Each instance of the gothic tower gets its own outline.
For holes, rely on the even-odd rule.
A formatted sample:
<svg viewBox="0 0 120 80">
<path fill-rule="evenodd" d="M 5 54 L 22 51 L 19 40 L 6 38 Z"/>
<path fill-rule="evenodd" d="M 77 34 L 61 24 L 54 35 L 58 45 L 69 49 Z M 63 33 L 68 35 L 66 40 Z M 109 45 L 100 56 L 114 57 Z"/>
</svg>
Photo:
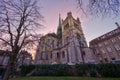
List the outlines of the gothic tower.
<svg viewBox="0 0 120 80">
<path fill-rule="evenodd" d="M 73 63 L 84 63 L 86 60 L 85 61 L 86 57 L 86 53 L 88 53 L 88 51 L 86 50 L 88 47 L 87 43 L 85 39 L 83 31 L 81 25 L 81 21 L 80 23 L 79 18 L 75 19 L 73 17 L 71 12 L 70 11 L 67 15 L 66 19 L 62 21 L 62 43 L 65 44 L 63 45 L 68 44 L 67 50 L 68 58 L 68 62 Z"/>
</svg>

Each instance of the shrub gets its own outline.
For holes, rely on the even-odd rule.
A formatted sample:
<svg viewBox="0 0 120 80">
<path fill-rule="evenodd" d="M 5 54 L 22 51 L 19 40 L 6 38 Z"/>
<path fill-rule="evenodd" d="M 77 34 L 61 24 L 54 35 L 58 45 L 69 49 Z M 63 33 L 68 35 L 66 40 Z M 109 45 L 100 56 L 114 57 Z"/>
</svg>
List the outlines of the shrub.
<svg viewBox="0 0 120 80">
<path fill-rule="evenodd" d="M 102 76 L 107 77 L 120 77 L 120 64 L 99 64 L 97 65 L 96 66 L 97 70 Z"/>
<path fill-rule="evenodd" d="M 58 64 L 60 65 L 36 65 L 22 66 L 21 69 L 21 75 L 25 76 L 25 75 L 29 73 L 33 70 L 35 70 L 33 74 L 33 76 L 90 76 L 95 77 L 99 75 L 100 77 L 100 75 L 104 77 L 120 77 L 120 64 L 80 64 L 69 66 L 71 65 L 62 65 Z"/>
<path fill-rule="evenodd" d="M 23 76 L 27 76 L 25 75 L 31 72 L 31 71 L 35 69 L 35 65 L 24 65 L 20 67 L 21 69 L 20 75 Z"/>
<path fill-rule="evenodd" d="M 36 76 L 67 76 L 68 74 L 69 68 L 71 68 L 67 65 L 36 65 L 36 70 L 34 74 Z"/>
<path fill-rule="evenodd" d="M 88 69 L 89 69 L 87 64 L 77 64 L 76 67 L 77 74 L 80 76 L 82 76 L 86 75 L 86 71 L 88 71 Z"/>
</svg>

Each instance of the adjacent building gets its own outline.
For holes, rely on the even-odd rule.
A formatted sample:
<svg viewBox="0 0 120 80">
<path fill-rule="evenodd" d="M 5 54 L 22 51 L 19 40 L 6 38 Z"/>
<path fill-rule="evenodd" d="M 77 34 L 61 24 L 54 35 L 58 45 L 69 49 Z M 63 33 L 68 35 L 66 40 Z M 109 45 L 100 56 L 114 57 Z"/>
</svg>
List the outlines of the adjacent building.
<svg viewBox="0 0 120 80">
<path fill-rule="evenodd" d="M 8 65 L 10 57 L 10 52 L 8 51 L 0 50 L 0 66 L 2 66 L 6 67 Z"/>
<path fill-rule="evenodd" d="M 21 66 L 22 65 L 28 65 L 32 64 L 33 59 L 32 61 L 32 55 L 26 51 L 24 50 L 23 50 L 18 54 L 17 59 L 17 67 Z"/>
<path fill-rule="evenodd" d="M 61 20 L 60 14 L 59 17 L 59 22 L 57 30 L 57 33 L 49 33 L 44 36 L 41 37 L 40 40 L 36 53 L 35 62 L 35 64 L 74 64 L 85 63 L 91 60 L 92 60 L 92 52 L 90 48 L 88 46 L 83 32 L 79 18 L 75 19 L 73 17 L 71 12 L 67 13 L 67 16 L 65 20 Z"/>
<path fill-rule="evenodd" d="M 0 50 L 0 80 L 5 80 L 9 69 L 9 65 L 10 61 L 9 63 L 10 59 L 10 53 L 12 52 L 8 51 Z"/>
<path fill-rule="evenodd" d="M 94 53 L 94 58 L 96 61 L 103 62 L 109 62 L 113 60 L 120 60 L 120 26 L 116 23 L 118 27 L 118 28 L 111 31 L 97 38 L 92 40 L 91 42 L 90 40 L 90 47 L 93 49 Z"/>
</svg>

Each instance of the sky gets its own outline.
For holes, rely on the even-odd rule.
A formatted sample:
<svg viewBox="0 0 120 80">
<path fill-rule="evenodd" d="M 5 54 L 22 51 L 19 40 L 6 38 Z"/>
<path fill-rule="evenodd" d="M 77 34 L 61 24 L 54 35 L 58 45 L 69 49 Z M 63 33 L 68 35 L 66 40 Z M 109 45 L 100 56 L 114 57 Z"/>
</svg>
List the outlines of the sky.
<svg viewBox="0 0 120 80">
<path fill-rule="evenodd" d="M 97 18 L 89 17 L 87 15 L 87 17 L 82 14 L 77 7 L 77 5 L 76 0 L 40 0 L 40 3 L 39 3 L 42 8 L 41 9 L 41 13 L 44 17 L 44 22 L 42 23 L 44 26 L 44 28 L 38 31 L 41 32 L 39 33 L 46 34 L 51 32 L 55 32 L 57 31 L 59 16 L 59 14 L 61 14 L 61 18 L 64 19 L 66 18 L 67 14 L 67 13 L 71 11 L 74 18 L 77 19 L 75 18 L 79 17 L 81 22 L 82 28 L 86 38 L 88 44 L 92 39 L 94 39 L 112 30 L 117 28 L 116 24 L 115 26 L 115 22 L 116 22 L 120 23 L 119 20 L 120 22 L 120 16 L 115 18 L 111 17 L 103 18 L 104 19 L 100 18 L 95 17 Z"/>
</svg>

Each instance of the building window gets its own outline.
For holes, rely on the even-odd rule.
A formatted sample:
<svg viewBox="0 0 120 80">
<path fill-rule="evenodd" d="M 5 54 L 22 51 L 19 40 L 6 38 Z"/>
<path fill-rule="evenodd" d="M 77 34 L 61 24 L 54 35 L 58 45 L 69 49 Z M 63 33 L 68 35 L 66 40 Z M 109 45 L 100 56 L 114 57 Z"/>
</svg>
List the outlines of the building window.
<svg viewBox="0 0 120 80">
<path fill-rule="evenodd" d="M 118 45 L 116 45 L 114 46 L 116 50 L 120 50 L 120 46 Z"/>
<path fill-rule="evenodd" d="M 66 43 L 68 43 L 69 39 L 68 35 L 66 38 Z"/>
<path fill-rule="evenodd" d="M 82 47 L 81 42 L 81 37 L 78 33 L 77 35 L 77 39 L 80 46 L 81 47 Z"/>
<path fill-rule="evenodd" d="M 54 41 L 53 39 L 51 43 L 52 47 L 53 49 L 54 47 Z"/>
<path fill-rule="evenodd" d="M 77 35 L 77 39 L 80 40 L 81 40 L 81 36 L 78 34 Z"/>
<path fill-rule="evenodd" d="M 86 55 L 84 51 L 82 51 L 82 55 L 85 56 Z"/>
<path fill-rule="evenodd" d="M 100 60 L 101 63 L 104 61 Z"/>
<path fill-rule="evenodd" d="M 111 32 L 107 34 L 109 35 L 107 36 L 110 36 L 114 33 Z"/>
<path fill-rule="evenodd" d="M 46 56 L 46 60 L 48 60 L 48 54 L 46 52 L 45 58 Z"/>
<path fill-rule="evenodd" d="M 111 48 L 109 47 L 107 47 L 108 52 L 112 52 Z"/>
<path fill-rule="evenodd" d="M 101 45 L 103 44 L 98 44 L 99 47 L 103 46 Z"/>
<path fill-rule="evenodd" d="M 69 28 L 69 24 L 67 23 L 64 27 L 65 30 Z"/>
<path fill-rule="evenodd" d="M 3 56 L 0 56 L 0 65 L 2 65 L 3 60 Z"/>
<path fill-rule="evenodd" d="M 74 23 L 74 26 L 77 27 L 78 27 L 78 24 Z"/>
<path fill-rule="evenodd" d="M 99 50 L 97 49 L 95 49 L 95 53 L 93 54 L 100 55 Z"/>
<path fill-rule="evenodd" d="M 105 53 L 105 50 L 101 49 L 101 52 L 104 53 Z"/>
<path fill-rule="evenodd" d="M 50 39 L 48 39 L 47 42 L 50 43 Z"/>
<path fill-rule="evenodd" d="M 119 41 L 120 40 L 120 36 L 118 36 Z"/>
<path fill-rule="evenodd" d="M 62 58 L 65 58 L 65 53 L 66 52 L 62 51 Z"/>
<path fill-rule="evenodd" d="M 105 41 L 104 44 L 107 45 L 108 43 L 108 41 Z"/>
<path fill-rule="evenodd" d="M 52 54 L 51 52 L 50 57 L 52 60 Z"/>
<path fill-rule="evenodd" d="M 60 55 L 57 51 L 57 58 L 60 58 Z"/>
<path fill-rule="evenodd" d="M 106 61 L 104 62 L 108 62 L 108 59 L 107 58 L 103 59 Z"/>
<path fill-rule="evenodd" d="M 115 60 L 115 58 L 111 58 L 111 60 Z"/>
<path fill-rule="evenodd" d="M 41 58 L 42 59 L 44 60 L 45 58 L 45 53 L 42 53 Z"/>
<path fill-rule="evenodd" d="M 9 58 L 10 57 L 6 56 L 3 61 L 3 65 L 7 65 L 9 60 Z"/>
<path fill-rule="evenodd" d="M 107 37 L 104 35 L 100 38 L 103 39 Z"/>
<path fill-rule="evenodd" d="M 119 32 L 119 29 L 118 29 L 114 31 L 114 34 Z"/>
<path fill-rule="evenodd" d="M 99 53 L 98 49 L 96 49 L 96 53 Z"/>
<path fill-rule="evenodd" d="M 114 43 L 117 41 L 114 39 L 110 40 Z"/>
</svg>

